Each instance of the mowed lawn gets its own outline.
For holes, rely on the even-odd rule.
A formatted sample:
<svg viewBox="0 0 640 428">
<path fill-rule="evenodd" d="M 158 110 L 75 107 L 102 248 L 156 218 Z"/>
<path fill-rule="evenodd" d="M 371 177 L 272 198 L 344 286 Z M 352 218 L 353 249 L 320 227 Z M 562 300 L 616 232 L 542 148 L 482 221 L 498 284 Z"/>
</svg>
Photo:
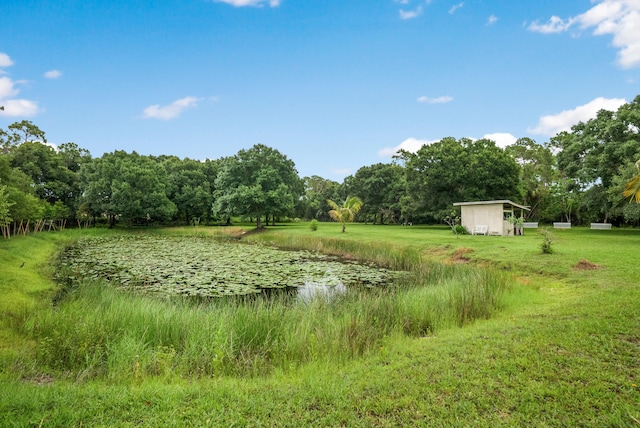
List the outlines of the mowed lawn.
<svg viewBox="0 0 640 428">
<path fill-rule="evenodd" d="M 344 363 L 313 363 L 260 377 L 185 378 L 169 376 L 112 382 L 108 379 L 58 378 L 45 373 L 37 377 L 21 377 L 20 361 L 27 365 L 37 345 L 22 339 L 6 320 L 21 310 L 51 310 L 52 286 L 47 262 L 61 242 L 79 232 L 0 241 L 1 341 L 0 426 L 443 426 L 640 426 L 640 237 L 640 230 L 626 229 L 595 231 L 579 228 L 558 231 L 550 230 L 553 254 L 541 254 L 542 231 L 526 230 L 522 237 L 457 236 L 445 227 L 347 225 L 347 233 L 340 234 L 341 225 L 324 223 L 314 233 L 303 223 L 270 227 L 269 231 L 244 238 L 294 246 L 321 238 L 333 242 L 351 240 L 377 248 L 389 247 L 419 251 L 425 260 L 474 264 L 511 273 L 514 285 L 505 297 L 502 311 L 490 319 L 419 338 L 392 338 L 372 354 Z M 184 233 L 185 229 L 157 233 Z M 213 230 L 200 228 L 202 234 Z"/>
</svg>

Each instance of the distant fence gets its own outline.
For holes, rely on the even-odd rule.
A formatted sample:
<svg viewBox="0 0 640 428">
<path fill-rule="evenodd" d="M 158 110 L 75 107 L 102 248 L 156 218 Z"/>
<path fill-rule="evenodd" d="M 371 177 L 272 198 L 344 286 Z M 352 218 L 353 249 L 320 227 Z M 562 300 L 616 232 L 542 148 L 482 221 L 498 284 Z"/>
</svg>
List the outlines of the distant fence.
<svg viewBox="0 0 640 428">
<path fill-rule="evenodd" d="M 553 226 L 555 229 L 570 229 L 571 227 L 571 223 L 569 222 L 555 222 L 554 221 Z"/>
<path fill-rule="evenodd" d="M 602 230 L 611 230 L 612 224 L 608 223 L 591 223 L 591 229 Z"/>
</svg>

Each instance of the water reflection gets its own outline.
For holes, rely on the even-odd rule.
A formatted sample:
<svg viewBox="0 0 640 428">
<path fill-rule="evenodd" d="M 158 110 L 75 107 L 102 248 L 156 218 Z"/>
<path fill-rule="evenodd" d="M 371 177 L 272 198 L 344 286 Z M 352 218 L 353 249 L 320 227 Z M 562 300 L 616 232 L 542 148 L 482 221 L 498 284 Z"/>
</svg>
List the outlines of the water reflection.
<svg viewBox="0 0 640 428">
<path fill-rule="evenodd" d="M 337 296 L 346 293 L 348 289 L 342 282 L 330 285 L 312 282 L 306 282 L 304 285 L 297 287 L 297 300 L 301 302 L 308 303 L 317 298 L 323 298 L 328 301 Z"/>
</svg>

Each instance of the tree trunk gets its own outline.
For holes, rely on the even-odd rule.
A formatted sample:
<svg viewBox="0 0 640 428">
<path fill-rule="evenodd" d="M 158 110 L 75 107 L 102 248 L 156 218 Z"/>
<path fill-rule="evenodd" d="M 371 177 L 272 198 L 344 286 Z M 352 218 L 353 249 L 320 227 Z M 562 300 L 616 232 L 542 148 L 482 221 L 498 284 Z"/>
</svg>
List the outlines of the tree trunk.
<svg viewBox="0 0 640 428">
<path fill-rule="evenodd" d="M 346 224 L 344 223 L 342 223 L 342 233 L 345 233 L 346 228 Z"/>
<path fill-rule="evenodd" d="M 263 228 L 262 223 L 261 217 L 259 214 L 257 217 L 257 227 L 255 228 L 260 229 L 262 229 Z"/>
</svg>

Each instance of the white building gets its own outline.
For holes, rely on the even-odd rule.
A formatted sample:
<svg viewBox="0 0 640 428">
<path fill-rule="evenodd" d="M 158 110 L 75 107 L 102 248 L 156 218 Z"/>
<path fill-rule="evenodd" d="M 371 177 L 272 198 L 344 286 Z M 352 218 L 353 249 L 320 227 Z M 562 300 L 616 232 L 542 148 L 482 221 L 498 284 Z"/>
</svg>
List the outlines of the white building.
<svg viewBox="0 0 640 428">
<path fill-rule="evenodd" d="M 457 202 L 452 205 L 461 207 L 461 223 L 470 233 L 480 233 L 484 234 L 506 236 L 514 234 L 514 225 L 508 221 L 509 217 L 513 216 L 518 218 L 523 217 L 524 211 L 531 211 L 528 207 L 517 204 L 509 200 L 496 200 L 492 201 L 462 202 Z"/>
</svg>

